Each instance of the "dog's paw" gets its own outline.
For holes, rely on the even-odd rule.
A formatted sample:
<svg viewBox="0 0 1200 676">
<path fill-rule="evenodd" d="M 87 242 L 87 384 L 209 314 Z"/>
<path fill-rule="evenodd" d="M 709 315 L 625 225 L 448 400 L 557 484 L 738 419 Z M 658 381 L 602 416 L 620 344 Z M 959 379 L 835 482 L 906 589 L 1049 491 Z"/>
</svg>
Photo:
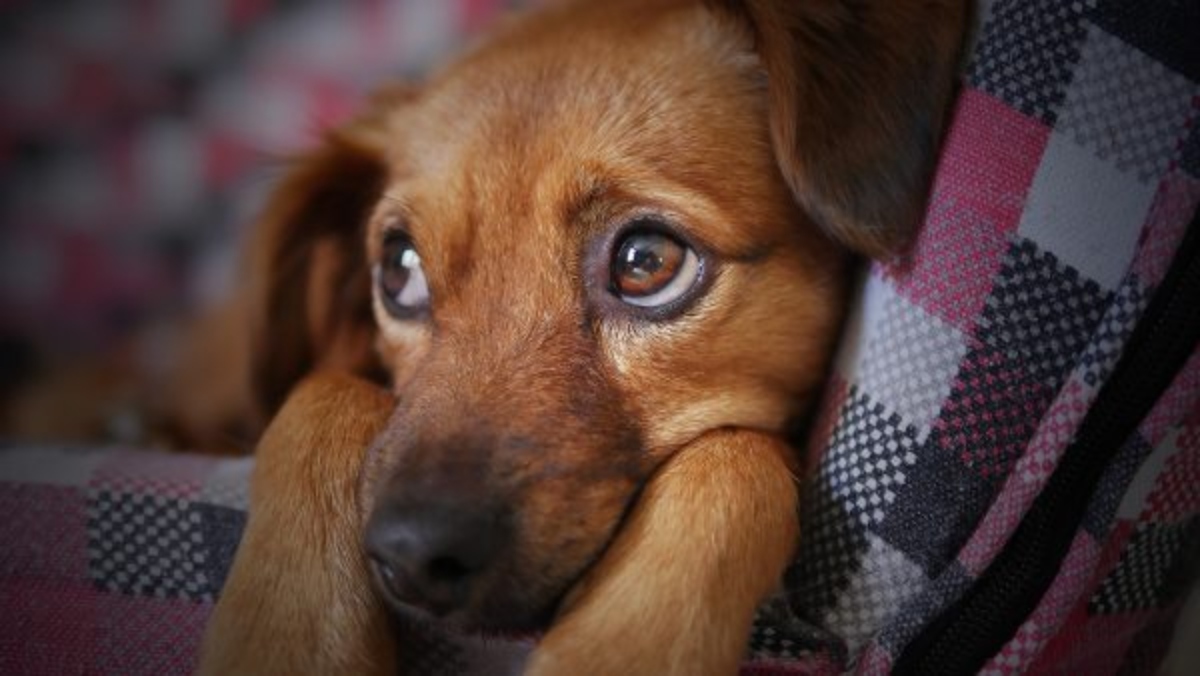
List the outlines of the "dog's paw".
<svg viewBox="0 0 1200 676">
<path fill-rule="evenodd" d="M 792 451 L 779 437 L 745 430 L 720 430 L 706 434 L 677 453 L 648 484 L 609 550 L 567 601 L 565 610 L 533 653 L 525 673 L 546 676 L 565 674 L 684 674 L 734 674 L 742 658 L 755 608 L 777 585 L 797 541 L 797 486 L 787 460 Z"/>
</svg>

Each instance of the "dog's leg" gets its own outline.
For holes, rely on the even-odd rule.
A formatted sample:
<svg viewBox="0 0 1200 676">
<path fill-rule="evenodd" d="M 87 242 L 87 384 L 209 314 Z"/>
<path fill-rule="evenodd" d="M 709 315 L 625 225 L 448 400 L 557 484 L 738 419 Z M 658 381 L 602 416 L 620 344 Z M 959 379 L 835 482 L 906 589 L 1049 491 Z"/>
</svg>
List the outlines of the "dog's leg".
<svg viewBox="0 0 1200 676">
<path fill-rule="evenodd" d="M 553 625 L 530 659 L 527 673 L 542 676 L 554 674 L 734 674 L 743 657 L 755 608 L 779 583 L 798 536 L 796 482 L 785 458 L 792 452 L 782 440 L 765 434 L 743 430 L 719 430 L 708 434 L 684 448 L 649 483 L 612 546 L 569 599 L 565 613 Z"/>
<path fill-rule="evenodd" d="M 246 530 L 205 637 L 200 672 L 204 674 L 395 674 L 395 658 L 386 609 L 374 595 L 359 538 L 362 529 L 356 492 L 357 479 L 366 448 L 383 425 L 395 404 L 384 391 L 346 376 L 313 376 L 297 387 L 260 442 L 251 483 L 251 510 Z"/>
</svg>

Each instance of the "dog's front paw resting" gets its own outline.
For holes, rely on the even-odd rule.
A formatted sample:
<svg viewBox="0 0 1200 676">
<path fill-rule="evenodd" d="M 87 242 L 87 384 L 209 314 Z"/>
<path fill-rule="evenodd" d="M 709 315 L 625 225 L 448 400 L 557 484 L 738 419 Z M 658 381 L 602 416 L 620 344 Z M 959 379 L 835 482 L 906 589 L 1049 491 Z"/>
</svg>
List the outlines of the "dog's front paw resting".
<svg viewBox="0 0 1200 676">
<path fill-rule="evenodd" d="M 692 674 L 734 674 L 743 656 L 755 608 L 764 597 L 776 588 L 798 537 L 797 486 L 786 459 L 793 451 L 776 436 L 743 430 L 718 430 L 704 435 L 672 457 L 646 487 L 609 550 L 568 598 L 564 609 L 531 657 L 526 673 L 538 676 L 594 674 Z"/>
</svg>

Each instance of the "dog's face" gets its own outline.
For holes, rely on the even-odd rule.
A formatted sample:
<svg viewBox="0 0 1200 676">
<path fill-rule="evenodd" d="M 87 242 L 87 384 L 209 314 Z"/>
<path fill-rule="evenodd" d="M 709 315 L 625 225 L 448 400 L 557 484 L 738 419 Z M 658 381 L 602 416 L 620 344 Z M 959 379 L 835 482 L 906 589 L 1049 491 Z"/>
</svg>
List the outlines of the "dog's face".
<svg viewBox="0 0 1200 676">
<path fill-rule="evenodd" d="M 484 48 L 428 86 L 394 120 L 385 193 L 370 218 L 367 239 L 380 346 L 401 401 L 388 431 L 379 441 L 369 473 L 377 514 L 402 513 L 451 524 L 469 538 L 491 540 L 478 555 L 445 543 L 441 555 L 465 568 L 483 566 L 468 584 L 422 571 L 395 572 L 407 597 L 481 621 L 534 624 L 605 546 L 638 488 L 664 458 L 706 430 L 724 426 L 779 430 L 819 378 L 840 308 L 842 255 L 802 215 L 775 165 L 765 121 L 765 91 L 746 46 L 701 9 L 617 15 L 625 21 L 585 23 L 586 29 L 538 25 L 523 27 Z"/>
<path fill-rule="evenodd" d="M 304 295 L 273 302 L 305 306 L 304 323 L 325 363 L 360 369 L 381 366 L 399 399 L 393 418 L 370 452 L 362 487 L 369 550 L 386 596 L 466 625 L 497 629 L 531 629 L 548 620 L 557 603 L 604 550 L 641 486 L 669 455 L 707 431 L 728 426 L 778 432 L 801 411 L 823 373 L 841 313 L 845 254 L 807 214 L 818 213 L 825 229 L 865 250 L 893 234 L 849 229 L 805 200 L 840 198 L 799 192 L 823 177 L 817 169 L 780 152 L 780 130 L 770 126 L 779 106 L 768 89 L 769 41 L 751 15 L 684 2 L 608 2 L 558 9 L 509 28 L 419 89 L 386 95 L 321 151 L 325 168 L 309 168 L 300 183 L 323 182 L 314 196 L 277 198 L 276 222 L 307 221 L 317 243 L 303 249 Z M 365 235 L 365 252 L 346 253 L 344 240 Z M 325 211 L 340 211 L 345 228 L 326 225 Z"/>
</svg>

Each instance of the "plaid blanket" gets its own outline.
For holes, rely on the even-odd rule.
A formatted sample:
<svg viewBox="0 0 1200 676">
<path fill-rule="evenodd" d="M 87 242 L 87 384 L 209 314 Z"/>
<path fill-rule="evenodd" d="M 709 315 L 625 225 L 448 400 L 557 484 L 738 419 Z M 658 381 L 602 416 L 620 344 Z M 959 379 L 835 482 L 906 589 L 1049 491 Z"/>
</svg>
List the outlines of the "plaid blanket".
<svg viewBox="0 0 1200 676">
<path fill-rule="evenodd" d="M 874 267 L 866 274 L 810 444 L 812 474 L 805 494 L 804 532 L 786 595 L 786 622 L 756 626 L 752 649 L 763 658 L 793 660 L 822 672 L 883 673 L 940 612 L 962 598 L 1001 552 L 1054 471 L 1161 281 L 1200 202 L 1200 2 L 1143 3 L 1102 0 L 1071 2 L 1000 0 L 990 6 L 976 46 L 915 250 L 905 259 Z M 1167 644 L 1183 591 L 1200 568 L 1200 351 L 1196 351 L 1105 471 L 1050 587 L 1017 631 L 983 669 L 988 673 L 1063 671 L 1070 673 L 1152 672 Z"/>
<path fill-rule="evenodd" d="M 227 459 L 122 448 L 31 448 L 15 446 L 0 449 L 0 622 L 0 674 L 61 676 L 66 674 L 163 675 L 193 672 L 203 631 L 230 568 L 245 523 L 252 458 Z M 400 630 L 409 674 L 498 674 L 519 669 L 532 644 L 527 641 L 507 642 L 441 634 L 435 627 L 412 625 Z"/>
<path fill-rule="evenodd" d="M 244 523 L 251 458 L 233 460 L 119 449 L 12 448 L 0 449 L 0 629 L 0 673 L 29 675 L 102 674 L 183 674 L 192 672 L 204 626 L 229 569 Z"/>
<path fill-rule="evenodd" d="M 753 629 L 745 673 L 884 673 L 931 621 L 966 595 L 1001 553 L 1051 477 L 1159 286 L 1200 202 L 1200 1 L 1157 2 L 996 0 L 987 9 L 917 244 L 909 256 L 865 271 L 835 369 L 811 435 L 802 542 L 784 593 L 764 604 Z M 100 453 L 20 448 L 0 451 L 0 673 L 180 673 L 192 669 L 200 629 L 220 588 L 243 518 L 247 462 L 157 455 L 119 449 Z M 1200 567 L 1200 351 L 1195 352 L 1107 466 L 1048 589 L 1002 648 L 985 665 L 984 672 L 1152 673 L 1164 652 L 1182 595 Z M 476 643 L 411 627 L 403 633 L 417 673 L 494 673 L 518 666 L 527 644 Z"/>
</svg>

